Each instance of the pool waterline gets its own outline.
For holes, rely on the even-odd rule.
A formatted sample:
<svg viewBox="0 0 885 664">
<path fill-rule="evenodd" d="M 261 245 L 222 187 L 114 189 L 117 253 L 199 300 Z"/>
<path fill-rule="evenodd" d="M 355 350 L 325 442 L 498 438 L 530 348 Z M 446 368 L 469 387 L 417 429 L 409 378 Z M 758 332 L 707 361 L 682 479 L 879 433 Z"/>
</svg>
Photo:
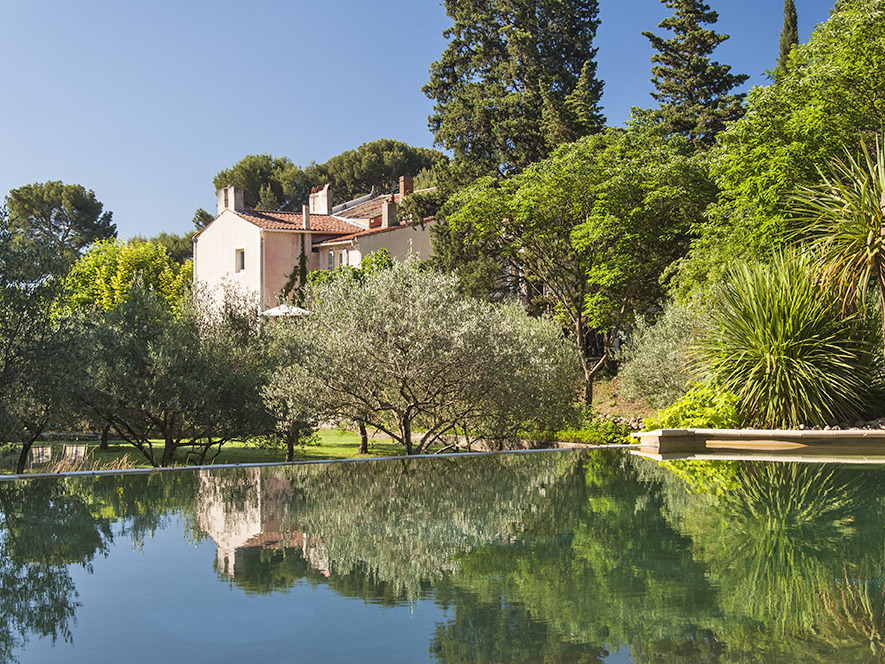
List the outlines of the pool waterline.
<svg viewBox="0 0 885 664">
<path fill-rule="evenodd" d="M 0 481 L 32 479 L 137 474 L 146 474 L 175 471 L 222 470 L 227 469 L 307 465 L 400 460 L 420 458 L 444 458 L 548 452 L 562 452 L 586 449 L 638 449 L 641 443 L 631 443 L 627 444 L 595 445 L 583 445 L 565 448 L 546 448 L 444 453 L 440 454 L 408 455 L 377 457 L 359 457 L 343 459 L 318 459 L 291 461 L 223 464 L 159 467 L 132 468 L 126 469 L 67 471 L 52 473 L 0 474 Z"/>
</svg>

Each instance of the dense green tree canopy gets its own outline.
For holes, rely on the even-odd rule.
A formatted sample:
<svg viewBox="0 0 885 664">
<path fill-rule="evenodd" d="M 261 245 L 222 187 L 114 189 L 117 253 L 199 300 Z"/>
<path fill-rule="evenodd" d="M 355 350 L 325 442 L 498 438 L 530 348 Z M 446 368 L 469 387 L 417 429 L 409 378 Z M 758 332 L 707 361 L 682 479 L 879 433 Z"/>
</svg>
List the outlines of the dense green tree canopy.
<svg viewBox="0 0 885 664">
<path fill-rule="evenodd" d="M 714 142 L 716 134 L 724 128 L 725 123 L 741 116 L 743 95 L 729 94 L 731 90 L 745 81 L 749 77 L 730 73 L 730 66 L 711 61 L 710 55 L 728 36 L 703 28 L 702 24 L 716 24 L 719 15 L 701 0 L 661 0 L 667 7 L 674 10 L 674 15 L 661 21 L 659 27 L 672 32 L 673 36 L 668 39 L 647 31 L 643 33 L 650 41 L 656 52 L 652 57 L 652 80 L 656 91 L 650 94 L 662 105 L 654 114 L 669 133 L 676 133 L 687 136 L 694 142 L 709 145 Z"/>
<path fill-rule="evenodd" d="M 125 243 L 114 240 L 107 240 L 96 244 L 74 264 L 65 281 L 64 305 L 74 310 L 94 306 L 107 310 L 112 309 L 130 297 L 134 287 L 149 290 L 160 296 L 172 310 L 179 304 L 190 286 L 192 278 L 192 263 L 188 260 L 181 264 L 172 258 L 164 246 L 137 240 Z"/>
<path fill-rule="evenodd" d="M 141 236 L 137 236 L 132 239 L 133 242 L 144 242 L 157 245 L 165 248 L 171 259 L 181 264 L 193 259 L 193 238 L 197 231 L 192 231 L 184 234 L 161 232 L 154 236 L 149 238 Z"/>
<path fill-rule="evenodd" d="M 391 139 L 381 139 L 363 144 L 353 150 L 346 151 L 321 164 L 312 163 L 303 168 L 293 164 L 287 156 L 275 158 L 268 154 L 248 155 L 231 167 L 220 171 L 213 180 L 216 190 L 232 184 L 244 187 L 244 202 L 247 208 L 296 211 L 307 201 L 312 187 L 330 184 L 330 192 L 334 204 L 346 201 L 374 190 L 379 193 L 396 190 L 400 176 L 412 176 L 446 161 L 446 156 L 437 151 L 413 146 Z M 213 218 L 200 208 L 193 219 L 195 227 L 201 228 Z"/>
<path fill-rule="evenodd" d="M 279 157 L 275 158 L 268 154 L 246 156 L 231 167 L 218 172 L 212 181 L 216 190 L 232 185 L 242 186 L 244 190 L 244 202 L 247 208 L 256 208 L 274 210 L 297 210 L 305 202 L 310 191 L 310 185 L 304 170 L 293 164 L 288 157 Z M 195 220 L 196 226 L 198 216 L 203 220 L 198 210 Z"/>
<path fill-rule="evenodd" d="M 792 48 L 789 67 L 773 86 L 753 88 L 747 101 L 748 114 L 720 134 L 713 162 L 715 177 L 723 192 L 719 205 L 711 212 L 709 222 L 699 227 L 700 237 L 693 245 L 690 258 L 683 266 L 679 280 L 681 293 L 716 279 L 731 259 L 749 256 L 763 258 L 782 245 L 795 226 L 786 212 L 789 194 L 798 187 L 819 182 L 830 158 L 842 158 L 847 150 L 857 155 L 862 138 L 872 145 L 885 123 L 885 75 L 880 75 L 885 57 L 885 4 L 880 0 L 846 0 L 839 2 L 828 20 L 815 30 L 808 42 Z"/>
<path fill-rule="evenodd" d="M 94 192 L 79 185 L 66 185 L 59 181 L 49 181 L 20 187 L 10 191 L 6 200 L 12 231 L 27 241 L 47 240 L 60 252 L 72 256 L 95 241 L 111 238 L 116 235 L 116 228 L 112 221 L 112 212 L 103 212 L 103 204 L 96 199 Z"/>
<path fill-rule="evenodd" d="M 354 150 L 349 150 L 331 158 L 325 163 L 308 167 L 306 171 L 312 185 L 321 186 L 326 183 L 331 183 L 330 191 L 334 203 L 344 202 L 374 190 L 378 193 L 393 191 L 397 189 L 400 176 L 415 176 L 420 172 L 447 161 L 446 156 L 435 150 L 411 146 L 405 143 L 390 139 L 380 139 L 359 146 Z"/>
<path fill-rule="evenodd" d="M 588 387 L 612 341 L 611 331 L 630 322 L 634 311 L 661 296 L 660 277 L 669 264 L 687 251 L 688 232 L 717 193 L 707 174 L 705 156 L 696 153 L 684 138 L 663 136 L 661 130 L 636 122 L 628 131 L 610 130 L 560 148 L 551 157 L 506 180 L 483 179 L 455 195 L 446 207 L 447 224 L 436 237 L 439 252 L 435 260 L 458 274 L 465 289 L 476 294 L 498 290 L 524 296 L 535 308 L 554 312 L 578 342 Z M 607 335 L 602 349 L 591 345 L 593 328 Z"/>
<path fill-rule="evenodd" d="M 603 85 L 596 77 L 594 40 L 599 23 L 597 0 L 541 0 L 445 0 L 446 11 L 455 24 L 443 34 L 450 41 L 440 60 L 431 65 L 430 80 L 424 87 L 425 94 L 436 103 L 428 124 L 438 143 L 472 166 L 475 172 L 510 174 L 547 155 L 557 145 L 600 130 L 604 121 L 599 104 Z"/>
</svg>

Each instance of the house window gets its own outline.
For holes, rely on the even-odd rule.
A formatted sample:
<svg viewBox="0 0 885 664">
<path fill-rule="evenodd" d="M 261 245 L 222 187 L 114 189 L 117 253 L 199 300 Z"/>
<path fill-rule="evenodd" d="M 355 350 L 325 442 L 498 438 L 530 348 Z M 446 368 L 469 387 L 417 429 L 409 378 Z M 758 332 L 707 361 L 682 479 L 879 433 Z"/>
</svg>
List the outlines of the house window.
<svg viewBox="0 0 885 664">
<path fill-rule="evenodd" d="M 335 266 L 334 265 L 334 253 L 331 249 L 328 253 L 328 270 L 333 270 Z"/>
<path fill-rule="evenodd" d="M 235 271 L 238 273 L 244 271 L 245 267 L 245 249 L 237 249 L 235 255 Z"/>
<path fill-rule="evenodd" d="M 342 250 L 339 255 L 339 266 L 342 266 L 347 264 L 347 255 L 345 250 Z"/>
</svg>

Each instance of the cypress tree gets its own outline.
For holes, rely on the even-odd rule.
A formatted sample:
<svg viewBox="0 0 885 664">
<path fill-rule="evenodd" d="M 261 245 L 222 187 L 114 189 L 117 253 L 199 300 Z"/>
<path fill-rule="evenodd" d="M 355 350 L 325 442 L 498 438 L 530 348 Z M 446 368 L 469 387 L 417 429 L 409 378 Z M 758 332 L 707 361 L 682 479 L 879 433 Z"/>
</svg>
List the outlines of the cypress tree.
<svg viewBox="0 0 885 664">
<path fill-rule="evenodd" d="M 444 5 L 454 24 L 443 33 L 450 42 L 439 60 L 431 65 L 430 78 L 422 91 L 436 103 L 428 122 L 437 144 L 453 151 L 456 158 L 481 173 L 511 174 L 546 156 L 557 145 L 600 130 L 605 123 L 599 106 L 603 83 L 597 79 L 593 43 L 599 23 L 597 0 L 445 0 Z"/>
<path fill-rule="evenodd" d="M 794 0 L 785 0 L 783 9 L 784 13 L 784 21 L 779 44 L 779 54 L 775 76 L 777 78 L 786 70 L 789 54 L 793 47 L 798 44 L 798 22 L 797 13 Z"/>
<path fill-rule="evenodd" d="M 674 15 L 661 21 L 659 27 L 672 32 L 673 36 L 667 39 L 647 31 L 643 32 L 657 52 L 652 58 L 652 78 L 656 91 L 650 94 L 660 103 L 660 108 L 654 112 L 654 117 L 665 126 L 669 133 L 685 135 L 694 143 L 711 145 L 726 122 L 742 117 L 744 94 L 728 94 L 733 88 L 743 83 L 748 77 L 742 74 L 732 74 L 729 66 L 713 61 L 709 57 L 717 46 L 730 37 L 704 28 L 702 24 L 716 24 L 719 15 L 701 0 L 661 0 L 667 7 L 675 10 Z"/>
</svg>

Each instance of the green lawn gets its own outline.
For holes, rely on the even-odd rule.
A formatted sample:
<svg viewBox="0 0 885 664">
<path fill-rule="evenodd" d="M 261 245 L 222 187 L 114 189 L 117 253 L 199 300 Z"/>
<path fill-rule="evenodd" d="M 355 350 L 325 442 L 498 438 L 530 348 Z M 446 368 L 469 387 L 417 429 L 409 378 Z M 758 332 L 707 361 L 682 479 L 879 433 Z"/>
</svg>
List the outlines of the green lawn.
<svg viewBox="0 0 885 664">
<path fill-rule="evenodd" d="M 76 445 L 85 443 L 55 441 L 48 443 L 37 443 L 52 447 L 52 463 L 36 464 L 25 472 L 57 472 L 73 470 L 135 468 L 150 466 L 138 450 L 128 444 L 112 442 L 108 451 L 99 451 L 97 442 L 88 442 L 86 460 L 82 463 L 66 463 L 61 460 L 65 445 Z M 296 448 L 295 461 L 357 458 L 360 437 L 356 433 L 334 429 L 321 429 L 318 433 L 319 444 Z M 217 464 L 235 464 L 285 462 L 285 449 L 263 449 L 255 445 L 241 442 L 232 442 L 223 446 L 221 453 L 212 463 Z M 369 440 L 369 456 L 375 457 L 404 455 L 404 448 L 379 435 Z M 0 474 L 13 474 L 20 449 L 17 445 L 0 447 Z M 176 457 L 176 465 L 187 466 L 186 453 L 187 448 L 183 448 Z M 154 452 L 156 458 L 160 458 L 164 447 L 162 442 L 155 441 Z"/>
</svg>

